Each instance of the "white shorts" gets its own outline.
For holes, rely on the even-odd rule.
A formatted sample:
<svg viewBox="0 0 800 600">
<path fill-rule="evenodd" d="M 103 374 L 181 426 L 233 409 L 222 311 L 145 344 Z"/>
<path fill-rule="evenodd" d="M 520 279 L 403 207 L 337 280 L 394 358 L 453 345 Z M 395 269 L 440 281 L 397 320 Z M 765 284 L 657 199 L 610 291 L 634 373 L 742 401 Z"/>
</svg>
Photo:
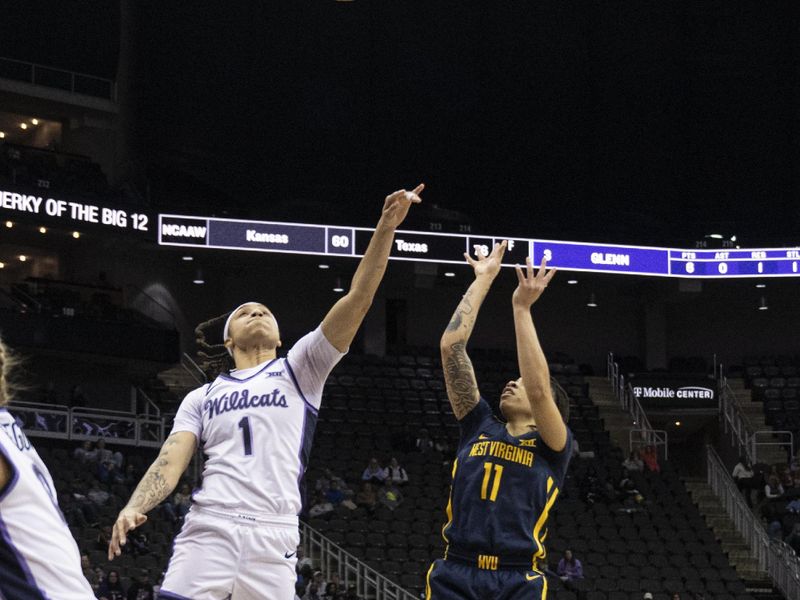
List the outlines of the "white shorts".
<svg viewBox="0 0 800 600">
<path fill-rule="evenodd" d="M 194 506 L 187 515 L 181 531 L 176 538 L 173 551 L 158 598 L 172 600 L 291 600 L 295 599 L 296 565 L 296 549 L 299 542 L 298 524 L 290 525 L 256 522 L 243 517 L 227 516 Z"/>
</svg>

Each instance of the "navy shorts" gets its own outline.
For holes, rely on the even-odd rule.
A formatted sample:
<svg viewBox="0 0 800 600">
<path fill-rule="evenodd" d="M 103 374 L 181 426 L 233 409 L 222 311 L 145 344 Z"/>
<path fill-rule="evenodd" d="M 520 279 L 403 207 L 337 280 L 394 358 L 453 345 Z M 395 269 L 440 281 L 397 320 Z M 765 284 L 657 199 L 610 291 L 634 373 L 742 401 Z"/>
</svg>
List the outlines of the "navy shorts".
<svg viewBox="0 0 800 600">
<path fill-rule="evenodd" d="M 438 559 L 432 564 L 426 578 L 426 600 L 545 600 L 547 595 L 547 582 L 543 573 L 537 571 L 513 570 L 509 569 L 487 570 L 452 560 Z"/>
</svg>

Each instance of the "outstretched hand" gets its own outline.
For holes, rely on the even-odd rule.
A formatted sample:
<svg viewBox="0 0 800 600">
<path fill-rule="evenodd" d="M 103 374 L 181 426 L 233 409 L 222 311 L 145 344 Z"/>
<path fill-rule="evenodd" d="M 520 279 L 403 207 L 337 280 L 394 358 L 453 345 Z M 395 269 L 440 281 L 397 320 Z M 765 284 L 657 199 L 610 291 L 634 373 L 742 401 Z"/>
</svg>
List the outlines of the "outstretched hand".
<svg viewBox="0 0 800 600">
<path fill-rule="evenodd" d="M 507 241 L 503 240 L 500 244 L 495 244 L 493 249 L 488 256 L 484 256 L 482 253 L 478 252 L 478 258 L 474 259 L 467 252 L 464 255 L 467 261 L 472 267 L 475 273 L 476 279 L 480 277 L 489 277 L 493 280 L 500 271 L 503 256 L 507 246 Z"/>
<path fill-rule="evenodd" d="M 543 258 L 538 272 L 534 275 L 531 256 L 526 259 L 526 269 L 525 273 L 520 266 L 516 264 L 515 268 L 519 283 L 513 294 L 512 299 L 513 305 L 528 308 L 537 301 L 553 277 L 557 269 L 551 269 L 547 272 L 547 259 Z"/>
<path fill-rule="evenodd" d="M 147 521 L 146 515 L 132 509 L 124 508 L 119 514 L 118 518 L 113 527 L 112 532 L 112 537 L 109 544 L 108 555 L 109 562 L 122 553 L 122 547 L 126 544 L 127 538 L 127 533 Z"/>
<path fill-rule="evenodd" d="M 381 216 L 381 223 L 391 228 L 395 229 L 403 222 L 407 215 L 411 204 L 416 204 L 421 203 L 420 195 L 425 186 L 422 182 L 410 192 L 403 189 L 395 192 L 386 197 Z"/>
</svg>

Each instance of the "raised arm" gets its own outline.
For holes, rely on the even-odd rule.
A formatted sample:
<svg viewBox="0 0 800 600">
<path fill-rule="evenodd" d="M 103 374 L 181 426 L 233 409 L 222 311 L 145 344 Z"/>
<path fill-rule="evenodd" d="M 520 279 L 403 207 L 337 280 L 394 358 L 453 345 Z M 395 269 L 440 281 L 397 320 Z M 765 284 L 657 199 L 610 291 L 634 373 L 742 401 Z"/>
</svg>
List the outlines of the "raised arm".
<svg viewBox="0 0 800 600">
<path fill-rule="evenodd" d="M 143 524 L 147 519 L 146 513 L 159 504 L 171 494 L 194 454 L 197 444 L 197 437 L 192 432 L 182 431 L 170 435 L 164 443 L 158 456 L 140 481 L 127 505 L 122 509 L 114 525 L 108 551 L 109 561 L 121 554 L 121 546 L 126 544 L 126 533 Z"/>
<path fill-rule="evenodd" d="M 347 294 L 336 302 L 323 320 L 322 331 L 328 341 L 342 353 L 348 348 L 372 303 L 376 292 L 385 272 L 396 228 L 404 221 L 411 204 L 421 202 L 419 195 L 424 188 L 424 184 L 420 184 L 412 191 L 400 190 L 386 197 L 381 216 L 366 251 L 357 268 Z"/>
<path fill-rule="evenodd" d="M 541 295 L 555 273 L 554 269 L 546 272 L 546 259 L 543 259 L 538 273 L 534 276 L 531 258 L 528 257 L 525 274 L 518 265 L 516 268 L 519 284 L 514 292 L 512 300 L 518 359 L 521 377 L 530 402 L 537 428 L 542 438 L 549 448 L 559 452 L 565 448 L 567 437 L 566 426 L 552 394 L 549 368 L 535 329 L 531 312 L 531 307 Z"/>
<path fill-rule="evenodd" d="M 441 338 L 440 345 L 442 363 L 448 397 L 455 416 L 459 421 L 470 412 L 479 402 L 479 393 L 472 363 L 466 351 L 466 345 L 472 333 L 478 312 L 494 279 L 499 272 L 502 258 L 506 247 L 506 241 L 496 246 L 488 257 L 478 256 L 477 260 L 465 254 L 466 259 L 475 271 L 475 279 L 469 287 L 459 303 Z"/>
</svg>

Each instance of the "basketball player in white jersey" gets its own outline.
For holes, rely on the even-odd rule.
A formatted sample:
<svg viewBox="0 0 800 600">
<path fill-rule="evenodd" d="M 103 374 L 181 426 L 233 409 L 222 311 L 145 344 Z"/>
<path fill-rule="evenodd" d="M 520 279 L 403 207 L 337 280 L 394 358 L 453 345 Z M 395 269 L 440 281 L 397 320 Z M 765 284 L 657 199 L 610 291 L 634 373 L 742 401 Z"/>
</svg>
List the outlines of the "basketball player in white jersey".
<svg viewBox="0 0 800 600">
<path fill-rule="evenodd" d="M 95 597 L 89 584 L 82 573 L 79 550 L 59 509 L 52 479 L 46 467 L 29 441 L 6 408 L 10 398 L 7 380 L 11 362 L 10 354 L 0 340 L 0 598 L 8 600 L 89 600 Z"/>
<path fill-rule="evenodd" d="M 236 369 L 189 393 L 181 404 L 170 435 L 115 523 L 108 559 L 118 555 L 129 531 L 145 522 L 146 513 L 170 495 L 200 442 L 206 457 L 201 490 L 195 494 L 193 506 L 176 541 L 159 597 L 169 599 L 214 600 L 291 600 L 294 596 L 296 549 L 299 542 L 298 517 L 302 507 L 301 484 L 308 458 L 325 379 L 347 350 L 371 304 L 386 267 L 396 229 L 404 219 L 412 203 L 418 203 L 423 184 L 411 191 L 400 190 L 387 197 L 375 232 L 353 278 L 350 291 L 333 306 L 319 327 L 299 340 L 283 359 L 276 356 L 281 343 L 277 321 L 267 307 L 257 302 L 244 303 L 233 311 L 224 326 L 224 342 L 235 362 Z"/>
</svg>

